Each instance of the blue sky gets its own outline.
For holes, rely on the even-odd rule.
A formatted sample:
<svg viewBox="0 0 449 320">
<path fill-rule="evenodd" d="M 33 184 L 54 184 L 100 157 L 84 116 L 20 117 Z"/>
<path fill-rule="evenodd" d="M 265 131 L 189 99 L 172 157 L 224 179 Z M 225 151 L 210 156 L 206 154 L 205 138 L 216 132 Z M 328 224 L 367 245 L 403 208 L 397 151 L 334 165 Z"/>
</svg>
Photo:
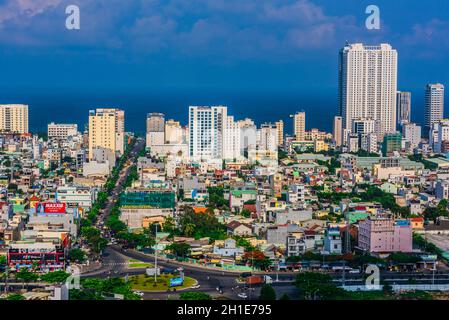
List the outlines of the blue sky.
<svg viewBox="0 0 449 320">
<path fill-rule="evenodd" d="M 399 51 L 399 89 L 416 91 L 419 95 L 427 82 L 449 82 L 449 0 L 420 1 L 408 0 L 227 0 L 0 0 L 0 95 L 16 97 L 25 92 L 101 92 L 105 93 L 180 92 L 184 91 L 211 92 L 227 91 L 242 92 L 302 93 L 306 94 L 319 93 L 336 99 L 338 51 L 346 41 L 374 44 L 382 42 L 389 42 Z M 65 29 L 65 7 L 72 4 L 79 5 L 81 12 L 81 30 L 71 31 Z M 382 21 L 380 30 L 366 30 L 365 25 L 365 9 L 370 3 L 379 6 Z M 334 109 L 336 101 L 328 101 Z"/>
</svg>

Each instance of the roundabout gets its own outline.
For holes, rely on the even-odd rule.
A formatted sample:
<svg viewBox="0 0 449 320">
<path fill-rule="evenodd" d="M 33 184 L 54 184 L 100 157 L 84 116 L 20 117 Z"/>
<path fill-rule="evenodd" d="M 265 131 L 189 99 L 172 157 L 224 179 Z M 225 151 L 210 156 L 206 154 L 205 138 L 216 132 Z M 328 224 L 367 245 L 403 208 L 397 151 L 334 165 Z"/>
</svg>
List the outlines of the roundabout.
<svg viewBox="0 0 449 320">
<path fill-rule="evenodd" d="M 148 276 L 145 274 L 139 274 L 139 275 L 128 276 L 128 282 L 132 290 L 140 291 L 145 292 L 150 292 L 157 293 L 155 292 L 179 291 L 190 289 L 198 284 L 198 280 L 188 277 L 184 277 L 184 281 L 181 285 L 174 287 L 170 287 L 170 280 L 178 277 L 168 274 L 162 274 L 157 277 L 157 281 L 155 284 L 153 276 Z"/>
</svg>

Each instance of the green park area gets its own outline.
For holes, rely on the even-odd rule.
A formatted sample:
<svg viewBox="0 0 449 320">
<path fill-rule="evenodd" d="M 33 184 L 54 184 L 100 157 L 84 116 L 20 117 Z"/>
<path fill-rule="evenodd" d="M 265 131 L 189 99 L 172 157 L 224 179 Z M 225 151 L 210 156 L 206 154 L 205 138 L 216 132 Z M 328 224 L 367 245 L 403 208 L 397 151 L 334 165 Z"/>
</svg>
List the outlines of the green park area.
<svg viewBox="0 0 449 320">
<path fill-rule="evenodd" d="M 128 268 L 131 269 L 148 268 L 154 267 L 152 266 L 154 265 L 150 263 L 146 263 L 138 260 L 133 259 L 129 259 L 128 262 Z"/>
<path fill-rule="evenodd" d="M 148 276 L 145 274 L 139 274 L 141 275 L 129 276 L 128 281 L 129 284 L 133 290 L 156 292 L 159 291 L 166 291 L 174 288 L 170 288 L 170 279 L 178 277 L 168 274 L 163 274 L 157 277 L 157 281 L 155 284 L 153 276 Z M 175 290 L 180 290 L 189 288 L 197 284 L 197 282 L 194 278 L 184 277 L 184 282 L 182 286 L 177 286 Z"/>
</svg>

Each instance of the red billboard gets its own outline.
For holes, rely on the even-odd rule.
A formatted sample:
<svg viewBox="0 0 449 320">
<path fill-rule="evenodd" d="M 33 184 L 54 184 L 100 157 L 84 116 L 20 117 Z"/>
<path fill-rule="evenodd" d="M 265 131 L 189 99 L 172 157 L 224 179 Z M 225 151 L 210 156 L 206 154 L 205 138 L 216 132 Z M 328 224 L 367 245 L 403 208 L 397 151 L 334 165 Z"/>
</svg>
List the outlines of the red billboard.
<svg viewBox="0 0 449 320">
<path fill-rule="evenodd" d="M 36 206 L 36 212 L 39 213 L 48 213 L 65 214 L 66 212 L 66 204 L 64 203 L 55 203 L 47 202 L 45 203 L 37 203 Z"/>
</svg>

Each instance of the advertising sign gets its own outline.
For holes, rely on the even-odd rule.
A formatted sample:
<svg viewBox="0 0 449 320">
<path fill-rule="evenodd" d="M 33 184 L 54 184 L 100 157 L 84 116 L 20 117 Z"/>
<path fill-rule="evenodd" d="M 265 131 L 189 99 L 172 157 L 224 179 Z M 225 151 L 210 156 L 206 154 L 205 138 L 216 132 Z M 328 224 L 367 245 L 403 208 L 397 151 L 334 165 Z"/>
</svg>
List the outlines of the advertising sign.
<svg viewBox="0 0 449 320">
<path fill-rule="evenodd" d="M 183 284 L 183 278 L 174 278 L 170 279 L 170 287 L 182 286 Z"/>
<path fill-rule="evenodd" d="M 65 214 L 66 212 L 66 204 L 64 203 L 55 203 L 48 202 L 44 203 L 37 203 L 36 206 L 36 212 L 39 213 L 51 213 L 56 214 L 54 213 L 61 214 Z"/>
</svg>

